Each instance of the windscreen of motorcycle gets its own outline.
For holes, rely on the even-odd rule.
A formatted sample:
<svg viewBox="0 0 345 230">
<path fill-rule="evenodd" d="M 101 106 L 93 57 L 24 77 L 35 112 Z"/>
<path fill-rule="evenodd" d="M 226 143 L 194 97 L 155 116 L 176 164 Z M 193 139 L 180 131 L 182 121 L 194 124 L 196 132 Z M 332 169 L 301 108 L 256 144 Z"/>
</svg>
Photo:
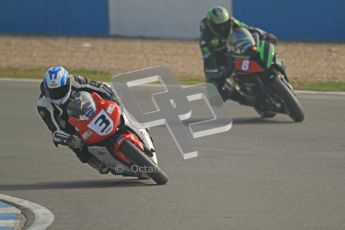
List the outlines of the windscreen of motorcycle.
<svg viewBox="0 0 345 230">
<path fill-rule="evenodd" d="M 86 120 L 89 118 L 96 114 L 96 108 L 95 103 L 90 93 L 89 93 L 85 91 L 79 91 L 81 92 L 77 92 L 73 93 L 68 102 L 67 107 L 67 112 L 69 116 L 79 118 L 77 119 Z"/>
<path fill-rule="evenodd" d="M 247 29 L 243 28 L 237 28 L 231 32 L 228 37 L 227 42 L 228 51 L 233 53 L 234 54 L 240 55 L 245 54 L 246 51 L 254 45 L 255 45 L 255 41 L 253 37 L 249 31 Z"/>
</svg>

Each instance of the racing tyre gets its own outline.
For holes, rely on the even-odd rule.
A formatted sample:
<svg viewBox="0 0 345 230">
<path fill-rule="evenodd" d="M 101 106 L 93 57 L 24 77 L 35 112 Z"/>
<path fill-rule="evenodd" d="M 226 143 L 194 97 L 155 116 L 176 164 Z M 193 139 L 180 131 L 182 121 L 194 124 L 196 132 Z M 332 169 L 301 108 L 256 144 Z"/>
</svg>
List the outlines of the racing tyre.
<svg viewBox="0 0 345 230">
<path fill-rule="evenodd" d="M 271 83 L 271 86 L 277 94 L 280 97 L 287 107 L 289 116 L 296 122 L 302 122 L 304 119 L 304 114 L 301 106 L 295 95 L 293 93 L 288 87 L 288 86 L 283 83 L 278 77 L 275 77 Z"/>
<path fill-rule="evenodd" d="M 161 168 L 157 165 L 131 142 L 127 140 L 125 140 L 120 148 L 121 151 L 123 152 L 139 166 L 144 167 L 148 169 L 146 173 L 147 175 L 159 185 L 167 184 L 168 180 L 168 176 L 161 170 Z"/>
</svg>

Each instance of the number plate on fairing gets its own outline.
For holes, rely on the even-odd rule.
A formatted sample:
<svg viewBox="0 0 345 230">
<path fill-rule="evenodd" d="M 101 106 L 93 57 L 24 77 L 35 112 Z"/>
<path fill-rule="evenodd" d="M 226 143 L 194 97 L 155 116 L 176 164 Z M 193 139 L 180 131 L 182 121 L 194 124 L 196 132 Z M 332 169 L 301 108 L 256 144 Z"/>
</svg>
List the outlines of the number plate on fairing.
<svg viewBox="0 0 345 230">
<path fill-rule="evenodd" d="M 114 125 L 112 120 L 108 114 L 103 110 L 102 109 L 97 115 L 88 125 L 88 129 L 89 128 L 99 135 L 101 136 L 105 136 L 110 134 L 112 132 L 113 128 Z"/>
<path fill-rule="evenodd" d="M 253 73 L 260 72 L 264 71 L 264 70 L 259 64 L 254 61 L 246 59 L 238 58 L 237 58 L 235 62 L 235 69 L 241 72 Z"/>
</svg>

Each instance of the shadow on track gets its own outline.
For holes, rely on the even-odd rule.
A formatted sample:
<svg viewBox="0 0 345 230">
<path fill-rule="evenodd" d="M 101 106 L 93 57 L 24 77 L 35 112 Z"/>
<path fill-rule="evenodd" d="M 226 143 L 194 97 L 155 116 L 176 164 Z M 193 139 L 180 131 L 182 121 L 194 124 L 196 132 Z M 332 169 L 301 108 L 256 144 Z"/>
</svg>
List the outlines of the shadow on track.
<svg viewBox="0 0 345 230">
<path fill-rule="evenodd" d="M 254 124 L 294 124 L 295 122 L 288 120 L 278 120 L 274 118 L 267 118 L 267 119 L 259 117 L 241 117 L 239 118 L 233 118 L 233 124 L 236 125 Z"/>
<path fill-rule="evenodd" d="M 22 184 L 4 184 L 0 185 L 0 191 L 24 190 L 37 190 L 58 189 L 77 189 L 100 188 L 124 187 L 147 186 L 152 186 L 156 184 L 145 183 L 137 179 L 126 180 L 94 180 L 72 181 L 66 181 L 46 182 L 42 183 Z"/>
<path fill-rule="evenodd" d="M 288 120 L 279 120 L 275 118 L 269 118 L 253 117 L 235 117 L 237 118 L 233 118 L 233 124 L 236 125 L 244 125 L 249 124 L 247 125 L 256 124 L 294 124 L 295 122 Z M 193 118 L 183 121 L 183 124 L 187 126 L 188 125 L 194 123 L 207 121 L 206 120 L 210 118 Z M 221 121 L 218 123 L 222 123 Z"/>
</svg>

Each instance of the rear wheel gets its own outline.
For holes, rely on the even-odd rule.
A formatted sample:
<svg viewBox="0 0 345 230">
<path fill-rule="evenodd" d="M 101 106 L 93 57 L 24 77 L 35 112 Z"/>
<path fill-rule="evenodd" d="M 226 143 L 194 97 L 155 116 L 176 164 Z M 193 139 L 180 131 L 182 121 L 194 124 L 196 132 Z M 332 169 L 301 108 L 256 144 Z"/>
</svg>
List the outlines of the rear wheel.
<svg viewBox="0 0 345 230">
<path fill-rule="evenodd" d="M 168 183 L 168 177 L 161 169 L 158 165 L 157 165 L 131 142 L 127 140 L 125 140 L 120 148 L 121 151 L 123 152 L 139 166 L 146 170 L 144 172 L 158 184 L 161 185 Z"/>
<path fill-rule="evenodd" d="M 288 86 L 283 83 L 277 76 L 271 83 L 271 86 L 274 90 L 278 97 L 280 97 L 287 108 L 289 116 L 296 122 L 300 122 L 304 120 L 304 114 L 301 106 L 295 95 L 293 93 L 288 87 Z"/>
</svg>

